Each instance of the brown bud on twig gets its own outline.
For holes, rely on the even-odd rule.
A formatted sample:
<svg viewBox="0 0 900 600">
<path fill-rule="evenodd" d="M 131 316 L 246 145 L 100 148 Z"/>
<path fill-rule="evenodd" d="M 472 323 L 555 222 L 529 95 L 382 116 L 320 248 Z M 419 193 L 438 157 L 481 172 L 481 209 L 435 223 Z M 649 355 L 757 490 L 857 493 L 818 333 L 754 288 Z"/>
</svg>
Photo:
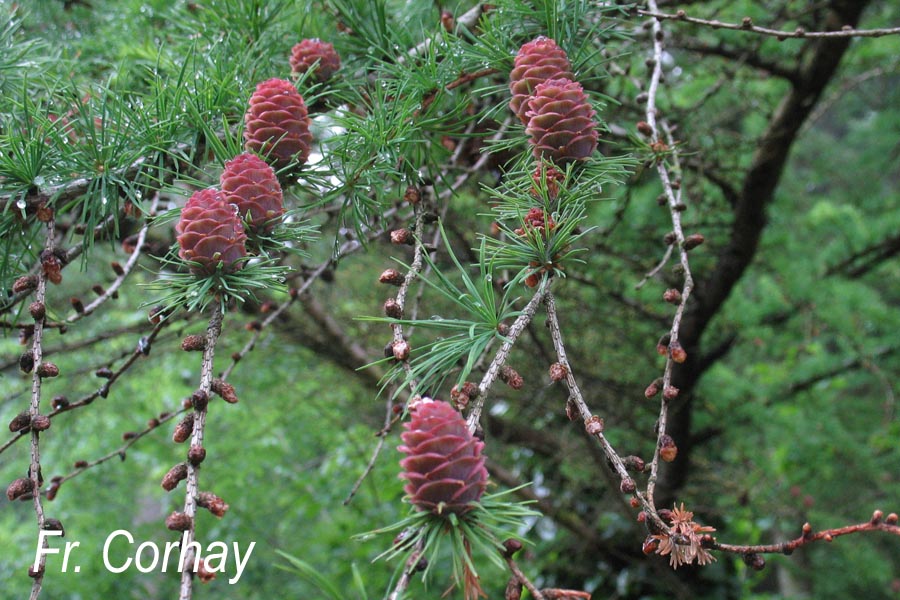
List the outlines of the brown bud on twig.
<svg viewBox="0 0 900 600">
<path fill-rule="evenodd" d="M 630 455 L 623 458 L 623 462 L 626 468 L 633 470 L 637 472 L 642 472 L 645 467 L 645 461 L 641 458 L 634 455 Z"/>
<path fill-rule="evenodd" d="M 660 449 L 659 454 L 663 461 L 668 462 L 674 461 L 677 455 L 678 450 L 673 438 L 669 434 L 664 434 L 660 437 L 659 444 Z"/>
<path fill-rule="evenodd" d="M 133 431 L 127 431 L 122 434 L 122 440 L 125 441 L 129 441 L 134 439 L 138 437 L 138 433 Z"/>
<path fill-rule="evenodd" d="M 765 566 L 765 559 L 762 555 L 754 553 L 747 553 L 742 556 L 744 562 L 748 566 L 754 570 L 758 571 L 762 570 Z"/>
<path fill-rule="evenodd" d="M 390 240 L 392 244 L 399 245 L 411 245 L 415 242 L 413 234 L 409 229 L 401 228 L 390 232 Z"/>
<path fill-rule="evenodd" d="M 10 483 L 6 491 L 7 497 L 9 501 L 14 501 L 32 493 L 34 489 L 34 484 L 32 480 L 28 478 L 19 478 Z"/>
<path fill-rule="evenodd" d="M 197 505 L 210 511 L 214 515 L 219 518 L 223 517 L 229 506 L 218 496 L 210 492 L 200 492 L 197 497 Z"/>
<path fill-rule="evenodd" d="M 655 378 L 645 389 L 644 393 L 645 397 L 649 399 L 653 397 L 658 394 L 663 383 L 663 378 Z"/>
<path fill-rule="evenodd" d="M 392 353 L 394 358 L 399 361 L 405 361 L 409 358 L 411 349 L 410 344 L 404 340 L 394 341 L 392 345 Z"/>
<path fill-rule="evenodd" d="M 112 269 L 116 275 L 116 276 L 121 277 L 125 275 L 124 269 L 120 263 L 116 261 L 110 263 Z"/>
<path fill-rule="evenodd" d="M 38 366 L 37 371 L 38 376 L 42 378 L 51 378 L 55 377 L 59 375 L 59 369 L 54 363 L 48 362 L 44 362 Z"/>
<path fill-rule="evenodd" d="M 96 377 L 101 378 L 108 379 L 112 377 L 114 373 L 110 368 L 106 367 L 98 368 L 94 373 Z"/>
<path fill-rule="evenodd" d="M 500 369 L 499 374 L 499 378 L 511 388 L 515 390 L 521 389 L 524 385 L 524 381 L 521 375 L 514 369 L 508 365 L 503 365 Z"/>
<path fill-rule="evenodd" d="M 234 386 L 217 378 L 214 378 L 211 383 L 211 389 L 215 394 L 219 395 L 222 399 L 228 403 L 234 404 L 238 402 L 238 398 Z"/>
<path fill-rule="evenodd" d="M 410 204 L 416 205 L 420 201 L 421 197 L 420 193 L 417 187 L 411 185 L 406 188 L 403 199 Z"/>
<path fill-rule="evenodd" d="M 403 285 L 404 279 L 404 275 L 395 269 L 390 268 L 383 271 L 379 278 L 379 282 L 385 284 L 397 286 Z"/>
<path fill-rule="evenodd" d="M 523 548 L 523 544 L 518 540 L 513 538 L 509 538 L 503 542 L 504 551 L 504 555 L 510 558 L 518 552 Z"/>
<path fill-rule="evenodd" d="M 193 432 L 194 418 L 194 413 L 188 413 L 176 426 L 173 433 L 173 441 L 176 443 L 182 443 L 188 440 L 191 436 Z"/>
<path fill-rule="evenodd" d="M 59 519 L 53 518 L 45 518 L 42 529 L 48 531 L 58 531 L 62 533 L 61 537 L 65 537 L 65 531 L 63 525 Z"/>
<path fill-rule="evenodd" d="M 567 378 L 568 372 L 566 366 L 558 362 L 551 364 L 549 369 L 549 373 L 551 381 L 558 382 L 563 380 Z"/>
<path fill-rule="evenodd" d="M 51 419 L 46 415 L 39 415 L 34 416 L 31 420 L 31 427 L 33 431 L 44 431 L 50 428 L 51 424 Z"/>
<path fill-rule="evenodd" d="M 196 574 L 201 583 L 208 583 L 216 578 L 216 572 L 208 567 L 206 560 L 207 559 L 201 558 L 198 561 Z"/>
<path fill-rule="evenodd" d="M 639 121 L 636 125 L 638 132 L 646 136 L 651 136 L 653 132 L 653 128 L 648 122 L 644 121 Z"/>
<path fill-rule="evenodd" d="M 889 525 L 897 525 L 898 523 L 898 517 L 897 513 L 890 513 L 885 519 L 885 523 Z"/>
<path fill-rule="evenodd" d="M 75 297 L 70 298 L 70 302 L 72 306 L 76 313 L 80 314 L 84 314 L 85 308 L 81 300 Z"/>
<path fill-rule="evenodd" d="M 19 432 L 26 433 L 31 424 L 31 418 L 28 411 L 23 411 L 14 417 L 9 424 L 9 430 L 14 433 Z"/>
<path fill-rule="evenodd" d="M 22 354 L 19 359 L 19 366 L 20 370 L 24 373 L 30 373 L 34 368 L 34 357 L 33 352 L 29 351 Z"/>
<path fill-rule="evenodd" d="M 45 250 L 41 252 L 40 259 L 43 273 L 50 282 L 58 285 L 62 280 L 61 270 L 62 266 L 58 256 L 52 250 Z"/>
<path fill-rule="evenodd" d="M 38 281 L 36 276 L 30 275 L 22 276 L 16 279 L 12 287 L 13 294 L 20 294 L 27 293 L 35 289 Z"/>
<path fill-rule="evenodd" d="M 403 315 L 403 311 L 398 301 L 394 298 L 390 298 L 385 301 L 383 308 L 385 315 L 392 318 L 397 319 L 401 319 Z"/>
<path fill-rule="evenodd" d="M 663 298 L 665 302 L 676 305 L 680 303 L 682 298 L 681 292 L 676 289 L 672 288 L 666 290 L 663 295 Z"/>
<path fill-rule="evenodd" d="M 672 230 L 664 235 L 663 240 L 666 245 L 670 245 L 674 244 L 677 240 L 677 235 Z"/>
<path fill-rule="evenodd" d="M 803 538 L 807 538 L 811 537 L 813 532 L 812 527 L 809 522 L 807 522 L 803 524 L 802 529 L 802 536 Z"/>
<path fill-rule="evenodd" d="M 38 566 L 38 569 L 35 569 L 33 564 L 28 567 L 28 576 L 33 579 L 38 579 L 36 578 L 42 577 L 45 571 L 45 566 L 41 565 Z"/>
<path fill-rule="evenodd" d="M 657 353 L 663 356 L 667 355 L 668 351 L 668 346 L 671 339 L 671 333 L 666 333 L 658 340 L 656 348 L 657 349 Z"/>
<path fill-rule="evenodd" d="M 205 459 L 206 455 L 206 449 L 202 446 L 196 445 L 192 445 L 189 450 L 188 455 L 188 460 L 192 466 L 196 466 L 202 463 Z"/>
<path fill-rule="evenodd" d="M 179 463 L 171 468 L 164 476 L 161 482 L 161 486 L 164 490 L 171 491 L 175 489 L 182 480 L 186 479 L 187 475 L 187 466 L 183 463 Z"/>
<path fill-rule="evenodd" d="M 675 341 L 670 343 L 668 350 L 671 357 L 674 362 L 680 364 L 685 362 L 687 358 L 687 353 L 678 341 Z"/>
<path fill-rule="evenodd" d="M 643 543 L 642 550 L 645 555 L 649 555 L 655 553 L 659 547 L 660 539 L 650 536 L 648 536 Z M 640 514 L 644 514 L 643 512 Z"/>
<path fill-rule="evenodd" d="M 443 28 L 447 33 L 452 33 L 456 25 L 455 20 L 452 13 L 447 10 L 442 10 L 440 17 L 440 21 Z"/>
<path fill-rule="evenodd" d="M 29 309 L 30 314 L 35 321 L 39 321 L 43 320 L 46 314 L 46 309 L 44 303 L 36 301 L 30 304 Z"/>
<path fill-rule="evenodd" d="M 634 480 L 629 477 L 622 480 L 620 484 L 620 489 L 622 493 L 629 494 L 633 493 L 637 489 Z"/>
<path fill-rule="evenodd" d="M 663 390 L 663 398 L 668 401 L 673 400 L 678 396 L 679 392 L 678 388 L 670 385 Z"/>
<path fill-rule="evenodd" d="M 192 334 L 187 336 L 182 340 L 181 347 L 182 350 L 187 352 L 200 351 L 204 351 L 206 348 L 206 337 L 202 335 Z"/>
<path fill-rule="evenodd" d="M 84 460 L 77 460 L 73 465 L 75 469 L 82 469 L 87 468 L 89 464 L 88 461 Z"/>
<path fill-rule="evenodd" d="M 191 517 L 184 513 L 175 511 L 167 517 L 165 522 L 168 529 L 174 531 L 186 531 L 190 530 L 192 523 Z"/>
<path fill-rule="evenodd" d="M 191 408 L 192 406 L 197 411 L 202 411 L 207 409 L 209 398 L 208 393 L 199 389 L 193 392 L 189 400 Z"/>
<path fill-rule="evenodd" d="M 51 405 L 54 410 L 60 410 L 69 407 L 69 400 L 64 396 L 60 395 L 54 397 L 51 402 Z"/>
<path fill-rule="evenodd" d="M 702 234 L 691 234 L 684 239 L 682 246 L 684 250 L 689 251 L 695 248 L 704 243 L 705 239 Z"/>
<path fill-rule="evenodd" d="M 604 429 L 604 423 L 603 419 L 596 415 L 592 415 L 591 417 L 585 420 L 585 429 L 589 435 L 598 435 L 602 433 Z"/>
<path fill-rule="evenodd" d="M 884 516 L 883 511 L 879 510 L 875 510 L 873 513 L 871 520 L 870 519 L 871 524 L 875 525 L 879 524 Z"/>
</svg>

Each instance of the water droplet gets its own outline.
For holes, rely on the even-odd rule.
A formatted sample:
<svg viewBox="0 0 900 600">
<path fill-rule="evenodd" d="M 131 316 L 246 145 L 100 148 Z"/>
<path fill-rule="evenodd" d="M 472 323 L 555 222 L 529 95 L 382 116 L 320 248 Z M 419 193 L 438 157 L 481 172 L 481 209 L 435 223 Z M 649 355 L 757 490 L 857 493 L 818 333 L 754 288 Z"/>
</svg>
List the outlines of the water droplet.
<svg viewBox="0 0 900 600">
<path fill-rule="evenodd" d="M 20 210 L 24 210 L 26 207 L 26 202 L 24 198 L 20 198 L 16 203 L 16 205 Z"/>
<path fill-rule="evenodd" d="M 33 179 L 33 181 L 34 185 L 39 186 L 39 187 L 44 185 L 46 180 L 43 176 L 38 176 Z"/>
<path fill-rule="evenodd" d="M 102 206 L 106 206 L 108 204 L 108 200 L 106 196 L 102 196 L 100 202 Z"/>
</svg>

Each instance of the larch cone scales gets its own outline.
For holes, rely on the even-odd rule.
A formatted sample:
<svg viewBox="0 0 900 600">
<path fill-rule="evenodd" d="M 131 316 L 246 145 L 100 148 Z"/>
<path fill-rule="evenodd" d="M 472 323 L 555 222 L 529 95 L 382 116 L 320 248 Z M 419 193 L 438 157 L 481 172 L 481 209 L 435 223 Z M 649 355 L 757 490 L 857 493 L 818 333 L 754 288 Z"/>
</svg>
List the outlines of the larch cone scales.
<svg viewBox="0 0 900 600">
<path fill-rule="evenodd" d="M 595 113 L 580 83 L 565 78 L 550 80 L 538 85 L 533 96 L 528 100 L 528 124 L 525 131 L 531 136 L 534 157 L 539 160 L 548 160 L 557 165 L 562 166 L 572 162 L 586 159 L 596 150 L 598 142 L 598 133 L 595 120 Z"/>
<path fill-rule="evenodd" d="M 286 80 L 274 78 L 259 83 L 249 101 L 249 106 L 245 116 L 245 127 L 244 132 L 245 148 L 262 156 L 275 168 L 282 168 L 295 160 L 300 164 L 305 163 L 309 155 L 312 138 L 307 108 L 302 97 L 293 84 Z"/>
<path fill-rule="evenodd" d="M 510 104 L 511 109 L 526 126 L 528 122 L 527 112 L 529 99 L 534 93 L 538 85 L 551 79 L 565 78 L 574 80 L 570 62 L 565 51 L 557 45 L 555 41 L 544 36 L 539 37 L 521 46 L 514 61 L 514 66 L 510 74 L 510 90 L 512 97 Z"/>
<path fill-rule="evenodd" d="M 225 272 L 233 272 L 239 270 L 243 264 L 239 260 L 246 256 L 246 233 L 235 206 L 227 201 L 225 195 L 219 191 L 211 188 L 195 192 L 187 202 L 182 211 L 180 219 L 176 226 L 179 255 L 183 260 L 200 263 L 192 268 L 192 272 L 203 275 L 210 275 L 216 272 L 220 264 Z"/>
<path fill-rule="evenodd" d="M 284 212 L 283 203 L 283 193 L 274 171 L 267 163 L 252 153 L 243 153 L 225 163 L 225 168 L 220 177 L 220 187 L 228 202 L 237 206 L 241 218 L 245 218 L 249 229 L 255 233 L 267 233 L 271 231 Z"/>
<path fill-rule="evenodd" d="M 411 503 L 419 509 L 441 515 L 448 513 L 463 515 L 472 508 L 471 503 L 479 501 L 485 490 L 488 476 L 482 451 L 484 444 L 470 433 L 463 417 L 448 403 L 438 400 L 422 402 L 415 408 L 410 421 L 404 424 L 405 431 L 400 435 L 403 443 L 398 449 L 408 455 L 399 462 L 404 471 L 400 476 L 408 481 L 403 490 L 408 494 Z"/>
</svg>

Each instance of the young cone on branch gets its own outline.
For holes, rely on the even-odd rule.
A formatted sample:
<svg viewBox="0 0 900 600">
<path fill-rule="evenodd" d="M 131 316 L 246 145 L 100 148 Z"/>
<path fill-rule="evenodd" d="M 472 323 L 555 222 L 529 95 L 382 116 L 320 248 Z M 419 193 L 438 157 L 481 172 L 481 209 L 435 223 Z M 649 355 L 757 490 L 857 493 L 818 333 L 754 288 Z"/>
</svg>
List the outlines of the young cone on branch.
<svg viewBox="0 0 900 600">
<path fill-rule="evenodd" d="M 462 515 L 471 509 L 470 503 L 479 501 L 485 490 L 488 476 L 482 451 L 484 443 L 472 436 L 467 427 L 465 419 L 448 403 L 441 401 L 424 401 L 415 408 L 410 422 L 403 424 L 406 430 L 400 435 L 404 445 L 397 448 L 408 456 L 399 462 L 404 471 L 400 476 L 408 481 L 404 489 L 409 496 L 411 503 L 421 510 L 439 514 L 452 513 Z"/>
<path fill-rule="evenodd" d="M 574 79 L 569 60 L 565 52 L 552 39 L 542 36 L 523 45 L 520 49 L 514 61 L 514 67 L 510 73 L 510 90 L 512 97 L 510 108 L 524 124 L 528 124 L 527 112 L 529 99 L 534 93 L 538 85 L 548 80 L 561 78 Z"/>
<path fill-rule="evenodd" d="M 249 150 L 261 155 L 276 168 L 282 168 L 295 160 L 300 164 L 305 163 L 309 154 L 312 136 L 309 130 L 310 121 L 304 100 L 292 83 L 283 79 L 273 78 L 258 84 L 249 101 L 249 107 L 245 115 L 245 127 L 244 131 L 245 147 Z"/>
<path fill-rule="evenodd" d="M 564 78 L 548 80 L 538 85 L 534 94 L 528 102 L 528 123 L 526 131 L 530 136 L 534 155 L 537 160 L 547 159 L 560 166 L 589 157 L 597 149 L 598 135 L 594 119 L 595 113 L 580 83 Z"/>
<path fill-rule="evenodd" d="M 225 163 L 225 168 L 220 178 L 220 186 L 228 202 L 235 204 L 241 217 L 246 219 L 249 229 L 254 233 L 267 233 L 272 230 L 283 213 L 283 193 L 274 171 L 267 163 L 252 153 L 244 153 Z"/>
<path fill-rule="evenodd" d="M 291 55 L 289 60 L 293 74 L 301 74 L 306 73 L 312 69 L 312 78 L 319 83 L 327 82 L 341 66 L 340 58 L 332 44 L 318 39 L 304 39 L 292 48 Z"/>
<path fill-rule="evenodd" d="M 198 274 L 213 275 L 221 263 L 225 271 L 235 271 L 241 268 L 240 259 L 246 256 L 246 235 L 240 218 L 237 213 L 234 205 L 229 203 L 221 192 L 214 189 L 206 189 L 194 193 L 188 201 L 176 226 L 179 255 L 183 260 L 197 262 L 200 266 L 192 266 L 192 271 Z"/>
</svg>

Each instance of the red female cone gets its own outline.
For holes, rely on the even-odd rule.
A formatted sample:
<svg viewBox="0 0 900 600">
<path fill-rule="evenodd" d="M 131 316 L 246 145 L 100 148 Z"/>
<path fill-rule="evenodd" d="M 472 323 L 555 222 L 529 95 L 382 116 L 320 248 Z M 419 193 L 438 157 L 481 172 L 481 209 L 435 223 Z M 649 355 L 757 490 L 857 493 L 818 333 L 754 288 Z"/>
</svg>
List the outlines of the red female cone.
<svg viewBox="0 0 900 600">
<path fill-rule="evenodd" d="M 253 233 L 262 234 L 270 232 L 284 212 L 283 203 L 283 193 L 274 171 L 268 164 L 252 153 L 244 153 L 225 163 L 225 168 L 220 178 L 220 186 L 228 202 L 237 205 L 240 217 L 245 219 L 249 228 Z"/>
<path fill-rule="evenodd" d="M 408 455 L 399 462 L 404 471 L 400 476 L 408 481 L 403 490 L 409 495 L 411 503 L 419 509 L 440 515 L 448 513 L 462 515 L 471 509 L 471 503 L 479 501 L 485 490 L 488 476 L 482 451 L 484 444 L 470 433 L 462 416 L 449 403 L 438 401 L 424 401 L 415 408 L 410 422 L 404 424 L 405 431 L 400 435 L 404 445 L 397 448 Z"/>
<path fill-rule="evenodd" d="M 245 123 L 244 136 L 246 149 L 265 157 L 267 161 L 276 168 L 284 167 L 294 160 L 301 164 L 305 163 L 309 154 L 312 136 L 309 130 L 310 121 L 304 100 L 292 83 L 285 80 L 274 78 L 258 84 L 249 101 L 249 107 L 245 115 Z"/>
<path fill-rule="evenodd" d="M 528 103 L 528 124 L 525 131 L 531 136 L 534 157 L 539 160 L 548 160 L 560 166 L 589 157 L 597 149 L 598 135 L 594 119 L 595 113 L 580 83 L 564 78 L 550 80 L 538 85 Z"/>
<path fill-rule="evenodd" d="M 313 69 L 311 75 L 314 80 L 320 83 L 327 82 L 341 66 L 340 58 L 332 44 L 318 39 L 304 39 L 293 47 L 289 61 L 294 74 L 303 74 Z"/>
<path fill-rule="evenodd" d="M 526 113 L 528 109 L 528 100 L 534 93 L 538 85 L 550 79 L 565 78 L 574 79 L 571 69 L 571 65 L 565 52 L 550 38 L 541 36 L 523 45 L 520 49 L 514 61 L 514 67 L 510 74 L 510 90 L 512 97 L 510 108 L 519 118 L 523 124 L 528 125 Z"/>
<path fill-rule="evenodd" d="M 224 195 L 217 190 L 211 188 L 195 192 L 188 201 L 182 211 L 180 219 L 176 226 L 179 256 L 184 260 L 200 264 L 190 268 L 195 274 L 210 275 L 215 273 L 220 264 L 225 272 L 231 272 L 241 269 L 242 263 L 238 261 L 246 255 L 245 243 L 247 238 L 242 223 L 234 205 L 227 202 Z"/>
</svg>

